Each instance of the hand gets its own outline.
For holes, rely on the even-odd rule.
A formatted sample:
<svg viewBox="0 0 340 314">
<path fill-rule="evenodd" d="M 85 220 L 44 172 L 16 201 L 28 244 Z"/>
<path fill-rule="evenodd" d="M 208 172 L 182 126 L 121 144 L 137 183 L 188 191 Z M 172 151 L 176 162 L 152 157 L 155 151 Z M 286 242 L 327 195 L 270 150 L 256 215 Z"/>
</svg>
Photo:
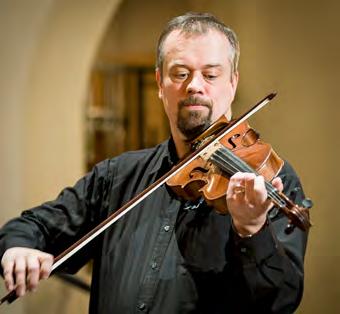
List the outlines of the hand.
<svg viewBox="0 0 340 314">
<path fill-rule="evenodd" d="M 15 289 L 17 297 L 23 296 L 28 291 L 35 291 L 37 287 L 39 280 L 48 278 L 52 269 L 53 259 L 54 259 L 52 255 L 35 249 L 20 247 L 14 247 L 5 251 L 1 261 L 3 269 L 5 284 L 6 288 L 9 292 Z"/>
<path fill-rule="evenodd" d="M 237 232 L 242 236 L 252 235 L 259 231 L 265 223 L 267 218 L 267 214 L 269 210 L 273 205 L 270 199 L 267 199 L 267 191 L 266 191 L 264 178 L 251 173 L 244 173 L 238 172 L 230 178 L 230 180 L 226 195 L 228 208 L 230 215 L 232 216 L 233 224 Z M 283 187 L 282 180 L 278 177 L 272 181 L 272 184 L 277 190 L 282 191 Z"/>
</svg>

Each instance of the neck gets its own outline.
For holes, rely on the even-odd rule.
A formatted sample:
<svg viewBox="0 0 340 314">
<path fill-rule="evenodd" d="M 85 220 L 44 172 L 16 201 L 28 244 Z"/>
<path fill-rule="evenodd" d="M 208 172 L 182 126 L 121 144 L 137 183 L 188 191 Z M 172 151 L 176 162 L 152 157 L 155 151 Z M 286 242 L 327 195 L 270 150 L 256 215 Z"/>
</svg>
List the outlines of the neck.
<svg viewBox="0 0 340 314">
<path fill-rule="evenodd" d="M 186 141 L 183 137 L 183 135 L 177 134 L 172 134 L 176 149 L 177 154 L 180 159 L 183 158 L 186 154 L 190 152 L 190 141 Z"/>
</svg>

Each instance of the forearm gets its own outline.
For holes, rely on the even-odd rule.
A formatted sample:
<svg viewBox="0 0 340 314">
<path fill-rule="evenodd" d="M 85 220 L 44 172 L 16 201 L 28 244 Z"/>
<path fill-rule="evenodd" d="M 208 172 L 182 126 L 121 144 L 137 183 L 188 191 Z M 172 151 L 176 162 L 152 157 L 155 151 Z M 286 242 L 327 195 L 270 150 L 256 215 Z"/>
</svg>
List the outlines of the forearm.
<svg viewBox="0 0 340 314">
<path fill-rule="evenodd" d="M 13 247 L 27 247 L 45 251 L 54 255 L 57 255 L 71 245 L 79 238 L 89 231 L 94 225 L 98 223 L 102 205 L 102 193 L 109 162 L 103 162 L 95 167 L 93 171 L 77 182 L 74 186 L 64 189 L 54 201 L 48 202 L 31 209 L 23 212 L 21 216 L 10 221 L 0 229 L 0 256 L 2 256 L 7 249 Z"/>
<path fill-rule="evenodd" d="M 287 235 L 283 232 L 287 221 L 285 217 L 282 217 L 273 223 L 272 222 L 257 234 L 249 238 L 240 238 L 233 230 L 231 235 L 233 239 L 230 259 L 233 268 L 235 285 L 244 298 L 244 302 L 250 308 L 256 309 L 262 313 L 292 313 L 296 308 L 300 302 L 303 290 L 303 259 L 306 242 L 306 234 L 299 230 L 295 230 L 292 234 Z"/>
</svg>

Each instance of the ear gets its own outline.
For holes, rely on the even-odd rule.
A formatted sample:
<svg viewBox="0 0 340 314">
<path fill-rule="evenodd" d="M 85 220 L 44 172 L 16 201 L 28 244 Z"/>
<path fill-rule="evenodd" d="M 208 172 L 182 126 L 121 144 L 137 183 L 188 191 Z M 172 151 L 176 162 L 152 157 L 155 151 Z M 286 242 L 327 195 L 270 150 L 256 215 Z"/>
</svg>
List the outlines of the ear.
<svg viewBox="0 0 340 314">
<path fill-rule="evenodd" d="M 228 84 L 230 84 L 232 93 L 230 101 L 230 104 L 226 113 L 226 118 L 230 121 L 232 117 L 232 108 L 231 103 L 233 102 L 236 92 L 238 84 L 239 76 L 239 74 L 236 70 L 236 72 L 231 74 L 230 81 Z"/>
<path fill-rule="evenodd" d="M 233 92 L 233 99 L 236 93 L 237 88 L 239 79 L 239 74 L 237 70 L 234 74 L 233 72 L 231 76 L 231 81 L 230 81 Z"/>
<path fill-rule="evenodd" d="M 162 81 L 161 74 L 159 68 L 156 68 L 155 72 L 155 76 L 158 88 L 158 96 L 161 100 L 163 96 L 163 92 Z"/>
</svg>

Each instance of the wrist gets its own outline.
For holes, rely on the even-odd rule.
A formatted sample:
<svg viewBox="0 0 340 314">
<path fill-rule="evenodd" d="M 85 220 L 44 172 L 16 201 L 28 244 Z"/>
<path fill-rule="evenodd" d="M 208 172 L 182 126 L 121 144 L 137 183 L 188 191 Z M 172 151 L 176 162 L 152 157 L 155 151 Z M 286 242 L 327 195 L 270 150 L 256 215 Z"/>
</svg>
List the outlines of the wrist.
<svg viewBox="0 0 340 314">
<path fill-rule="evenodd" d="M 262 222 L 257 224 L 247 225 L 243 225 L 236 222 L 232 219 L 231 218 L 231 223 L 233 231 L 241 238 L 249 238 L 260 232 L 262 230 L 268 225 L 268 221 L 267 218 Z"/>
</svg>

